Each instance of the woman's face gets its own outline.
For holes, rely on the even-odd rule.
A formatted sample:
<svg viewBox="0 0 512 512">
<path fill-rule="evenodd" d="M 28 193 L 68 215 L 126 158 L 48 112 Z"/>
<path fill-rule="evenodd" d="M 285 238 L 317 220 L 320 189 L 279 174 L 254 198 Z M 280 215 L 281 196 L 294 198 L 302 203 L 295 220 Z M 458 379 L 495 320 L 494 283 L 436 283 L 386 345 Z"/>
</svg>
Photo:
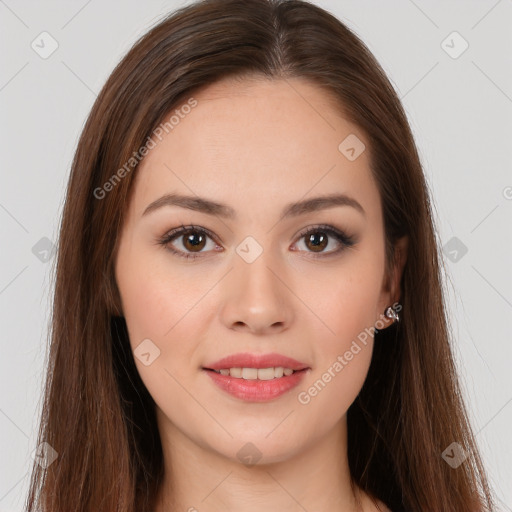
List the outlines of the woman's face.
<svg viewBox="0 0 512 512">
<path fill-rule="evenodd" d="M 164 437 L 172 432 L 187 438 L 197 445 L 234 460 L 246 460 L 245 455 L 261 458 L 261 463 L 283 460 L 313 444 L 343 424 L 347 410 L 364 384 L 372 354 L 374 325 L 383 328 L 382 313 L 395 300 L 385 288 L 385 243 L 380 197 L 370 172 L 367 140 L 359 128 L 346 121 L 323 90 L 301 78 L 275 81 L 221 81 L 193 96 L 195 107 L 181 109 L 169 128 L 140 164 L 116 260 L 116 276 L 137 370 L 156 403 L 159 427 Z M 247 367 L 241 371 L 216 373 L 211 370 L 217 360 L 240 353 L 256 356 L 275 354 L 301 362 L 291 376 L 256 368 L 293 367 L 293 363 L 270 359 L 223 362 L 224 369 Z M 165 236 L 182 226 L 193 225 L 195 230 Z M 341 197 L 331 203 L 312 199 L 336 195 Z M 183 197 L 177 204 L 160 199 L 167 196 Z"/>
</svg>

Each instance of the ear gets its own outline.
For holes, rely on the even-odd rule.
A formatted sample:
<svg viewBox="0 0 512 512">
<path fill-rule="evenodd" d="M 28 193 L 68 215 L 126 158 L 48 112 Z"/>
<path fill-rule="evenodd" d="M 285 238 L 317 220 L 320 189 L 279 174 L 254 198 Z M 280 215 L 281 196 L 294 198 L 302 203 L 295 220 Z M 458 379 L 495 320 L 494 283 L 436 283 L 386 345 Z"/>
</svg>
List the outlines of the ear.
<svg viewBox="0 0 512 512">
<path fill-rule="evenodd" d="M 389 273 L 384 276 L 379 303 L 379 311 L 376 312 L 377 321 L 376 326 L 380 331 L 395 323 L 392 319 L 388 319 L 384 314 L 386 308 L 400 301 L 400 284 L 408 253 L 408 244 L 409 240 L 407 236 L 404 236 L 397 240 L 394 246 L 394 263 Z"/>
</svg>

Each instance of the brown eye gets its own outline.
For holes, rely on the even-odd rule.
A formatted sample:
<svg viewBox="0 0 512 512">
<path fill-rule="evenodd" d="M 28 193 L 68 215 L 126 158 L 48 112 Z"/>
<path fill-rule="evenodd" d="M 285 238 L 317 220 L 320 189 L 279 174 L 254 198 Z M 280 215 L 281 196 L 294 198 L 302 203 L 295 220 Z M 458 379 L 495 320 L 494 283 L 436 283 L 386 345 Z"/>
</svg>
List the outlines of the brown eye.
<svg viewBox="0 0 512 512">
<path fill-rule="evenodd" d="M 324 250 L 328 243 L 328 238 L 325 233 L 320 231 L 316 231 L 306 236 L 305 239 L 306 246 L 314 252 L 320 252 Z"/>
<path fill-rule="evenodd" d="M 323 257 L 332 256 L 342 251 L 347 248 L 351 247 L 356 243 L 356 239 L 333 227 L 328 225 L 325 226 L 321 225 L 312 228 L 308 228 L 300 234 L 299 241 L 303 243 L 305 247 L 304 252 L 308 253 L 314 257 Z"/>
<path fill-rule="evenodd" d="M 187 235 L 182 235 L 183 239 L 183 246 L 188 250 L 193 252 L 200 251 L 205 248 L 204 247 L 206 243 L 206 236 L 198 231 L 189 231 Z"/>
<path fill-rule="evenodd" d="M 205 229 L 192 226 L 182 227 L 172 230 L 163 237 L 157 242 L 168 249 L 173 253 L 179 256 L 190 259 L 205 256 L 201 253 L 207 253 L 211 249 L 216 249 L 216 244 L 214 241 L 214 237 L 210 232 Z M 210 247 L 206 247 L 210 241 Z"/>
</svg>

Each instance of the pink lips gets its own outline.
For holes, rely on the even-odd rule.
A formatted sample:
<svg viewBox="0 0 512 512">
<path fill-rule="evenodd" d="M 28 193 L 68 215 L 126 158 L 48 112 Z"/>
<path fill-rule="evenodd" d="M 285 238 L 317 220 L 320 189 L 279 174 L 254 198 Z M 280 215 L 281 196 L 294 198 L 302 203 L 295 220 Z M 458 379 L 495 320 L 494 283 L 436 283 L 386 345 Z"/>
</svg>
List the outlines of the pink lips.
<svg viewBox="0 0 512 512">
<path fill-rule="evenodd" d="M 234 368 L 238 367 L 243 368 L 261 368 L 280 367 L 289 368 L 295 370 L 300 370 L 308 368 L 308 365 L 291 358 L 276 353 L 262 354 L 239 353 L 230 355 L 210 364 L 204 365 L 204 368 L 217 370 L 229 368 Z"/>
<path fill-rule="evenodd" d="M 298 385 L 310 368 L 305 364 L 291 358 L 276 353 L 260 355 L 256 354 L 242 353 L 229 356 L 206 366 L 202 368 L 206 373 L 220 389 L 239 399 L 254 402 L 265 402 L 276 398 L 286 393 Z M 228 369 L 233 367 L 246 368 L 259 368 L 282 367 L 295 370 L 293 374 L 269 380 L 249 380 L 223 375 L 212 370 Z"/>
</svg>

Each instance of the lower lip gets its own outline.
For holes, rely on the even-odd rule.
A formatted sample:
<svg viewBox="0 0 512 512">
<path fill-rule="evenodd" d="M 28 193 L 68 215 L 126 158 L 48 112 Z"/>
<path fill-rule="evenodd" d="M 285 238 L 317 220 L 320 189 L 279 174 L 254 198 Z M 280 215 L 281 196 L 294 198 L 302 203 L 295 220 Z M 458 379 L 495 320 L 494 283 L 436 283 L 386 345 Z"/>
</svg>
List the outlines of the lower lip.
<svg viewBox="0 0 512 512">
<path fill-rule="evenodd" d="M 284 394 L 297 386 L 302 380 L 309 369 L 294 372 L 293 374 L 269 380 L 261 380 L 257 379 L 249 380 L 223 375 L 214 371 L 202 369 L 208 374 L 215 384 L 221 388 L 222 390 L 239 399 L 254 402 L 265 402 L 276 398 Z"/>
</svg>

